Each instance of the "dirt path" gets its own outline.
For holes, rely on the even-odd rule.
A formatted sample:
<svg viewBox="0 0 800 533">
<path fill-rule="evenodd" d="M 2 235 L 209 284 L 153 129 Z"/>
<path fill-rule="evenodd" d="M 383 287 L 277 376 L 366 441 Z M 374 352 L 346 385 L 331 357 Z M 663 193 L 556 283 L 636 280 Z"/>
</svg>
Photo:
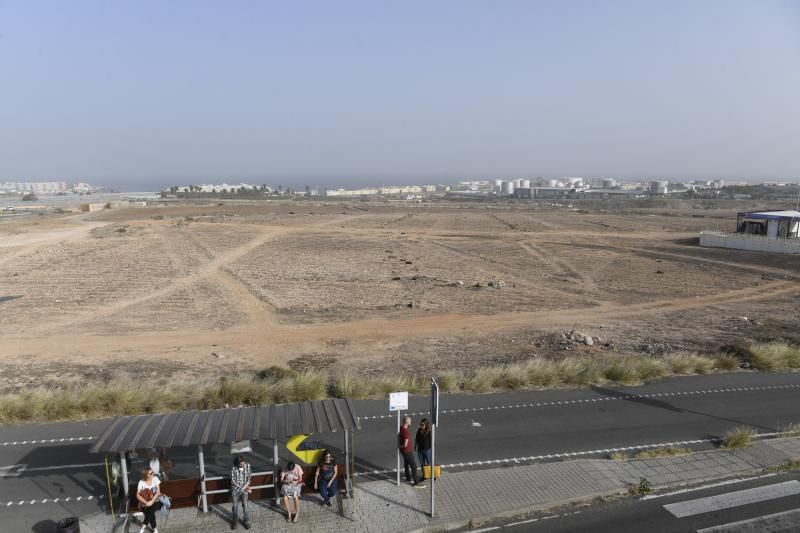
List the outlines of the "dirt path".
<svg viewBox="0 0 800 533">
<path fill-rule="evenodd" d="M 66 327 L 70 327 L 108 317 L 135 306 L 154 300 L 191 285 L 209 277 L 220 279 L 229 290 L 234 290 L 247 303 L 246 308 L 253 318 L 262 323 L 266 310 L 258 310 L 253 304 L 252 300 L 253 296 L 243 287 L 239 290 L 232 287 L 233 280 L 223 271 L 226 266 L 236 261 L 285 231 L 280 229 L 270 229 L 241 246 L 216 257 L 201 269 L 188 275 L 175 279 L 170 285 L 142 295 L 136 298 L 123 300 L 92 310 L 77 317 L 67 317 L 62 320 L 51 321 L 34 329 L 34 333 Z M 241 298 L 236 301 L 242 302 Z"/>
<path fill-rule="evenodd" d="M 383 341 L 458 334 L 478 329 L 485 333 L 508 331 L 524 326 L 538 328 L 571 326 L 576 323 L 597 321 L 610 322 L 720 305 L 773 298 L 784 295 L 800 293 L 800 286 L 793 282 L 776 281 L 741 290 L 729 291 L 712 296 L 663 300 L 628 305 L 608 304 L 587 308 L 575 308 L 553 311 L 504 313 L 496 315 L 467 315 L 445 314 L 403 320 L 393 319 L 373 319 L 336 324 L 292 326 L 274 324 L 266 329 L 263 323 L 254 323 L 220 332 L 196 331 L 178 331 L 160 334 L 99 336 L 85 335 L 60 335 L 44 338 L 4 339 L 0 346 L 0 357 L 6 360 L 16 357 L 41 360 L 61 360 L 66 356 L 74 356 L 86 363 L 106 361 L 117 356 L 127 357 L 132 354 L 139 358 L 163 358 L 163 353 L 180 351 L 182 358 L 189 361 L 199 358 L 207 358 L 210 351 L 222 349 L 234 350 L 248 359 L 264 364 L 283 364 L 295 354 L 324 347 L 330 339 L 345 338 L 354 343 L 379 343 Z"/>
</svg>

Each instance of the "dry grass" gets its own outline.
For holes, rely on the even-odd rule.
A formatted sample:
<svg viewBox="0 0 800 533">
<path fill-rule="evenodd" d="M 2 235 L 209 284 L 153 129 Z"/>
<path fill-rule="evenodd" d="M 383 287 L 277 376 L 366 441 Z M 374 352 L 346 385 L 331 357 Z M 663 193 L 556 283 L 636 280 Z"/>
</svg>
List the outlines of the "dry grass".
<svg viewBox="0 0 800 533">
<path fill-rule="evenodd" d="M 792 423 L 782 428 L 780 434 L 784 437 L 800 436 L 800 424 Z"/>
<path fill-rule="evenodd" d="M 776 372 L 794 370 L 800 369 L 800 347 L 784 343 L 773 342 L 773 343 L 754 344 L 750 346 L 752 367 L 758 370 L 768 372 Z"/>
<path fill-rule="evenodd" d="M 166 388 L 160 385 L 119 379 L 96 385 L 67 385 L 56 389 L 39 388 L 17 393 L 0 395 L 0 423 L 90 419 L 110 416 L 244 405 L 260 405 L 315 400 L 330 397 L 345 397 L 354 399 L 385 398 L 389 392 L 404 390 L 414 393 L 427 393 L 429 385 L 429 377 L 412 375 L 394 375 L 372 378 L 350 375 L 330 376 L 320 372 L 297 372 L 279 367 L 269 367 L 251 376 L 225 377 L 215 381 L 186 381 L 172 384 Z M 593 356 L 569 356 L 559 360 L 537 359 L 510 365 L 481 367 L 469 372 L 444 371 L 437 376 L 442 392 L 460 392 L 482 393 L 499 390 L 538 389 L 598 385 L 606 383 L 639 384 L 675 375 L 697 374 L 738 369 L 738 358 L 728 355 L 713 357 L 691 353 L 681 353 L 660 358 L 638 355 L 605 354 Z M 753 362 L 757 369 L 778 371 L 800 368 L 800 348 L 785 344 L 772 343 L 752 346 Z M 734 447 L 753 434 L 741 429 L 726 436 L 726 447 Z M 800 428 L 792 426 L 786 434 L 800 434 Z"/>
<path fill-rule="evenodd" d="M 670 367 L 673 373 L 678 375 L 689 374 L 706 374 L 712 371 L 715 367 L 715 359 L 710 357 L 692 353 L 679 353 L 666 356 L 665 361 Z"/>
<path fill-rule="evenodd" d="M 755 433 L 755 431 L 751 428 L 743 426 L 739 426 L 727 432 L 723 438 L 722 447 L 726 449 L 736 449 L 748 447 L 752 444 L 752 438 Z"/>
<path fill-rule="evenodd" d="M 689 448 L 683 448 L 667 446 L 639 451 L 638 453 L 631 455 L 619 452 L 610 453 L 609 459 L 619 461 L 633 459 L 651 459 L 673 457 L 689 455 L 694 452 Z"/>
</svg>

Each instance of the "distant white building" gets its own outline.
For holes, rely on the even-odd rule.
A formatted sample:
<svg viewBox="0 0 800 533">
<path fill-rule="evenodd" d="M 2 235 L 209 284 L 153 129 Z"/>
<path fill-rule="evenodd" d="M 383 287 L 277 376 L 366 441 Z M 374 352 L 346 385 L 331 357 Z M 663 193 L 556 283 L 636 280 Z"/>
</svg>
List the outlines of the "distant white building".
<svg viewBox="0 0 800 533">
<path fill-rule="evenodd" d="M 700 233 L 700 246 L 728 248 L 755 251 L 763 251 L 779 253 L 800 253 L 800 211 L 784 211 L 738 212 L 736 233 L 729 233 L 714 231 L 706 231 Z"/>
</svg>

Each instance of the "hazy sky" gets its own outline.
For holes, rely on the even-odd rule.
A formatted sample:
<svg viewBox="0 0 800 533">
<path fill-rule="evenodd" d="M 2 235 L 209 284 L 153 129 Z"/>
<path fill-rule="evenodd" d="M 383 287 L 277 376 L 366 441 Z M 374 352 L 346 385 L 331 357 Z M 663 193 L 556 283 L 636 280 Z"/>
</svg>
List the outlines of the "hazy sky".
<svg viewBox="0 0 800 533">
<path fill-rule="evenodd" d="M 100 183 L 127 183 L 130 188 L 236 178 L 266 183 L 335 183 L 454 180 L 463 177 L 564 176 L 779 178 L 800 178 L 800 1 L 518 1 L 245 1 L 0 1 L 0 180 L 81 178 Z"/>
</svg>

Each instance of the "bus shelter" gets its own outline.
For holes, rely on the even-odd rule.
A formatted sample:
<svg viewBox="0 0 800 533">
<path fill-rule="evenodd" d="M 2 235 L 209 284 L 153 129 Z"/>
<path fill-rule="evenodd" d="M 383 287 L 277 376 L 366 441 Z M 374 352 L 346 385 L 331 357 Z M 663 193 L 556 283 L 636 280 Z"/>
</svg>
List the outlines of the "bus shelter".
<svg viewBox="0 0 800 533">
<path fill-rule="evenodd" d="M 208 505 L 222 500 L 216 496 L 226 496 L 230 491 L 225 476 L 207 476 L 203 447 L 215 444 L 246 446 L 248 442 L 265 441 L 272 444 L 272 471 L 253 472 L 252 498 L 268 498 L 273 493 L 277 503 L 279 499 L 279 487 L 277 481 L 280 472 L 278 440 L 312 434 L 341 433 L 343 440 L 344 464 L 341 473 L 345 494 L 350 498 L 353 490 L 354 459 L 352 455 L 352 432 L 361 428 L 350 399 L 333 399 L 299 403 L 177 412 L 116 417 L 96 440 L 90 451 L 94 453 L 119 456 L 124 502 L 120 515 L 128 516 L 128 508 L 133 500 L 126 457 L 129 452 L 159 448 L 183 448 L 196 449 L 199 479 L 183 479 L 179 481 L 166 481 L 162 486 L 165 493 L 184 494 L 182 501 L 173 501 L 173 506 L 187 506 L 188 500 L 208 513 Z"/>
</svg>

